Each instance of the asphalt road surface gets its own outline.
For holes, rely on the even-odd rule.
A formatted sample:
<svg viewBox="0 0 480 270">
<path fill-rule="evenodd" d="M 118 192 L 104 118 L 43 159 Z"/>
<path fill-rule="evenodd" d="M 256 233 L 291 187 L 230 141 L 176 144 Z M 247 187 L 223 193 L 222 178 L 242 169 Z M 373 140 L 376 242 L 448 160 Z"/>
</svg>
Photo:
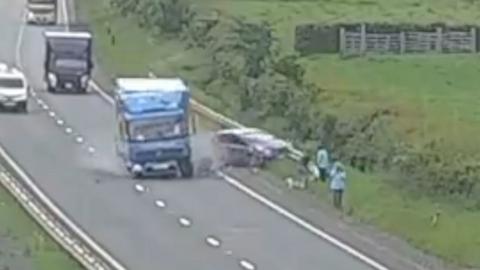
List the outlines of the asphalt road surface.
<svg viewBox="0 0 480 270">
<path fill-rule="evenodd" d="M 180 270 L 241 269 L 241 260 L 246 259 L 259 269 L 278 270 L 316 270 L 320 269 L 351 270 L 371 269 L 346 253 L 286 219 L 232 187 L 222 180 L 213 178 L 200 178 L 192 180 L 159 180 L 136 182 L 128 177 L 114 153 L 114 136 L 115 126 L 113 108 L 96 94 L 80 95 L 47 94 L 42 81 L 44 49 L 43 27 L 27 26 L 22 30 L 22 14 L 24 5 L 23 1 L 0 0 L 0 61 L 14 63 L 19 60 L 37 94 L 31 98 L 29 115 L 0 113 L 0 142 L 21 166 L 56 203 L 62 207 L 69 216 L 130 269 L 171 269 Z M 208 136 L 204 134 L 194 137 L 194 152 L 209 155 Z M 220 247 L 214 247 L 216 241 L 205 239 L 210 236 L 220 241 Z M 93 154 L 88 151 L 91 146 L 96 150 Z M 160 207 L 155 204 L 155 200 L 161 200 Z M 243 263 L 243 267 L 249 268 L 248 263 Z M 17 49 L 21 56 L 17 60 Z"/>
</svg>

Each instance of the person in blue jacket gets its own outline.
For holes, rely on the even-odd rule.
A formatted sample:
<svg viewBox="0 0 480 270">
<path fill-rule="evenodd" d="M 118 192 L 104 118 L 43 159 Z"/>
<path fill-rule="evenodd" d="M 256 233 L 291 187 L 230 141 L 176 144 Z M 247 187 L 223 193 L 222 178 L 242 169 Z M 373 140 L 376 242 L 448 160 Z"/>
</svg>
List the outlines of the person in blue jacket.
<svg viewBox="0 0 480 270">
<path fill-rule="evenodd" d="M 334 207 L 338 209 L 342 209 L 343 199 L 344 192 L 346 187 L 346 172 L 345 168 L 342 163 L 338 161 L 334 163 L 330 172 L 330 176 L 329 187 L 332 193 Z"/>
</svg>

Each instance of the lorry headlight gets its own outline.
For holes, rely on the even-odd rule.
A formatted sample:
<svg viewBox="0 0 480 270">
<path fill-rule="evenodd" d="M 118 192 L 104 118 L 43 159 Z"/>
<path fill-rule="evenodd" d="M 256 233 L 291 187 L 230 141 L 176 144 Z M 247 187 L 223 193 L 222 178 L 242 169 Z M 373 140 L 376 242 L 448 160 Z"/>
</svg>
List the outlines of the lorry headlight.
<svg viewBox="0 0 480 270">
<path fill-rule="evenodd" d="M 29 11 L 27 14 L 27 19 L 30 20 L 34 19 L 35 16 L 33 12 Z"/>
<path fill-rule="evenodd" d="M 51 85 L 55 87 L 57 84 L 57 77 L 56 75 L 52 73 L 48 73 L 48 79 Z"/>
<path fill-rule="evenodd" d="M 180 123 L 176 124 L 175 125 L 173 131 L 174 135 L 180 135 L 182 131 L 182 127 Z"/>
<path fill-rule="evenodd" d="M 87 87 L 89 82 L 90 77 L 87 75 L 83 75 L 80 80 L 82 88 L 83 87 Z"/>
<path fill-rule="evenodd" d="M 143 167 L 139 164 L 134 164 L 132 167 L 132 172 L 135 173 L 142 173 L 143 171 Z"/>
</svg>

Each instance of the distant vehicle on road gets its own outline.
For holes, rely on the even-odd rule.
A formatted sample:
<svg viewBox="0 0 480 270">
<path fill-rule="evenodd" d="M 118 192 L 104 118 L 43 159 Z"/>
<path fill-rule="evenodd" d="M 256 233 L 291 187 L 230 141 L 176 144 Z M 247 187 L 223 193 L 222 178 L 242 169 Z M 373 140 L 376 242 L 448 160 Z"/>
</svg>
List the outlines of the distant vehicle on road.
<svg viewBox="0 0 480 270">
<path fill-rule="evenodd" d="M 67 91 L 69 92 L 86 93 L 88 89 L 89 84 L 93 67 L 92 52 L 92 36 L 90 32 L 82 31 L 83 32 L 51 31 L 46 31 L 44 34 L 46 41 L 46 49 L 44 67 L 45 73 L 44 78 L 49 92 Z"/>
<path fill-rule="evenodd" d="M 30 24 L 56 24 L 57 20 L 57 0 L 28 0 L 27 3 L 26 21 Z"/>
<path fill-rule="evenodd" d="M 115 140 L 118 155 L 122 158 L 129 172 L 136 178 L 153 174 L 174 175 L 180 174 L 182 177 L 189 178 L 193 177 L 193 167 L 191 159 L 191 150 L 189 133 L 189 108 L 190 90 L 180 78 L 117 78 L 115 82 L 116 88 L 114 93 L 116 109 L 116 116 L 118 127 Z"/>
<path fill-rule="evenodd" d="M 266 162 L 271 161 L 280 157 L 288 151 L 289 143 L 274 136 L 262 130 L 255 128 L 236 128 L 232 129 L 226 129 L 216 132 L 213 139 L 213 144 L 220 160 L 223 164 L 228 166 L 249 167 L 264 166 Z"/>
<path fill-rule="evenodd" d="M 25 75 L 19 70 L 15 68 L 9 66 L 3 63 L 0 63 L 0 107 L 8 109 L 16 109 L 17 111 L 26 112 L 28 111 L 28 105 L 29 87 Z"/>
</svg>

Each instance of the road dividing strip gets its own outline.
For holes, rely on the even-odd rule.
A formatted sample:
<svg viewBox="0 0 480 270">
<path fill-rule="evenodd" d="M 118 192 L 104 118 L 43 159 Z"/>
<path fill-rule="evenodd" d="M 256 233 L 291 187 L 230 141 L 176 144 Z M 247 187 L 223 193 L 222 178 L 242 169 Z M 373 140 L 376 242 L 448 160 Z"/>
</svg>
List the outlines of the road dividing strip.
<svg viewBox="0 0 480 270">
<path fill-rule="evenodd" d="M 15 178 L 0 165 L 0 182 L 14 197 L 20 204 L 35 220 L 41 227 L 88 270 L 98 270 L 102 269 L 115 270 L 126 270 L 126 268 L 101 247 L 88 235 L 82 230 L 53 203 L 5 150 L 1 145 L 0 148 L 0 160 L 7 166 L 9 170 L 15 174 Z"/>
</svg>

